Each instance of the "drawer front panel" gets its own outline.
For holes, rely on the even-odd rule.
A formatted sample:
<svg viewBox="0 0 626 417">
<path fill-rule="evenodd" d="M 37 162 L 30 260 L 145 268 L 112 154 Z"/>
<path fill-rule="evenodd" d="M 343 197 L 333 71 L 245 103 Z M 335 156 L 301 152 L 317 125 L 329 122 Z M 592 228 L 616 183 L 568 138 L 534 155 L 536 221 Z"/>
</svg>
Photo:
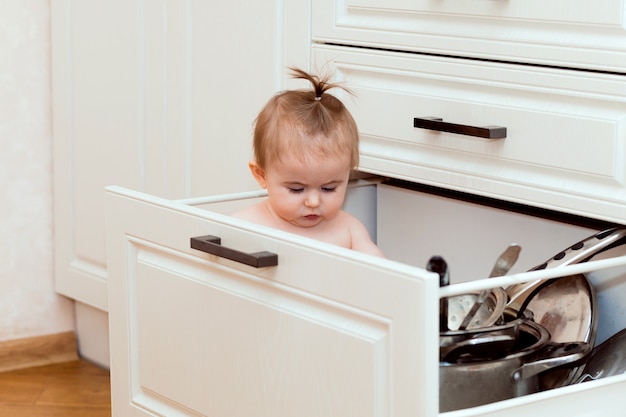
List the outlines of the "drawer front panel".
<svg viewBox="0 0 626 417">
<path fill-rule="evenodd" d="M 355 117 L 361 133 L 361 169 L 365 171 L 532 205 L 612 220 L 626 220 L 626 213 L 616 209 L 626 202 L 626 152 L 624 148 L 626 129 L 626 84 L 617 76 L 410 54 L 365 51 L 352 48 L 317 46 L 314 50 L 316 65 L 330 67 L 337 78 L 355 93 L 355 99 L 346 94 L 343 98 Z M 448 122 L 472 126 L 503 126 L 508 130 L 505 139 L 486 139 L 413 127 L 415 117 L 438 117 Z"/>
<path fill-rule="evenodd" d="M 229 217 L 120 189 L 111 189 L 107 195 L 107 245 L 109 272 L 113 415 L 247 416 L 272 417 L 301 415 L 304 409 L 308 415 L 368 416 L 433 415 L 437 412 L 437 387 L 424 382 L 437 371 L 437 317 L 438 278 L 423 270 L 262 228 L 249 229 L 251 225 Z M 189 237 L 209 234 L 221 236 L 222 244 L 248 253 L 264 250 L 278 254 L 278 266 L 257 269 L 189 248 Z"/>
<path fill-rule="evenodd" d="M 580 0 L 556 0 L 549 2 L 537 0 L 481 1 L 468 2 L 420 0 L 416 1 L 394 0 L 383 2 L 371 0 L 321 0 L 313 2 L 313 35 L 315 40 L 322 42 L 377 46 L 385 48 L 490 58 L 498 60 L 540 63 L 569 67 L 592 68 L 614 71 L 626 71 L 626 51 L 625 0 L 607 0 L 601 4 Z"/>
</svg>

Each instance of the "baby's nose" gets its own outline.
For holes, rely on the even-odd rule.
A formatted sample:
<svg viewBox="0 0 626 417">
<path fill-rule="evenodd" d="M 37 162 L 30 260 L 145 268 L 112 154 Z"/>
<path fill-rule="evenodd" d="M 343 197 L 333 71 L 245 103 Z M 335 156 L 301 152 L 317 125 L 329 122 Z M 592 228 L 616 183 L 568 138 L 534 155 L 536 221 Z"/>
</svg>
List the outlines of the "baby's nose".
<svg viewBox="0 0 626 417">
<path fill-rule="evenodd" d="M 305 206 L 311 208 L 319 206 L 320 202 L 319 194 L 315 191 L 314 191 L 307 193 L 307 196 L 305 200 Z"/>
</svg>

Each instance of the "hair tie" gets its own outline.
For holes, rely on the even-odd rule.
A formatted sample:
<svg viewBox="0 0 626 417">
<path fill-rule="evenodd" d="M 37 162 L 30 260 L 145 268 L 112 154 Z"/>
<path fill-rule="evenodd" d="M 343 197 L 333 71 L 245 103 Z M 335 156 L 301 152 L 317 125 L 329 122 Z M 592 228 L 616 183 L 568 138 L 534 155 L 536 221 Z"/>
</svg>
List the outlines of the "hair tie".
<svg viewBox="0 0 626 417">
<path fill-rule="evenodd" d="M 320 101 L 321 100 L 321 96 L 316 96 L 315 99 L 316 101 Z"/>
</svg>

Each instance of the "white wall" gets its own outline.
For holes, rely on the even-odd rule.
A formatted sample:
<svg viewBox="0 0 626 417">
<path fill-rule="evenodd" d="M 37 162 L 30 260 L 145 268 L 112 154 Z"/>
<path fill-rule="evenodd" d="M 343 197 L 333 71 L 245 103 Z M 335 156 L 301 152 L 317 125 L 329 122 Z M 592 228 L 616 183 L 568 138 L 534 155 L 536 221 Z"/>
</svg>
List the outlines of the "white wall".
<svg viewBox="0 0 626 417">
<path fill-rule="evenodd" d="M 50 59 L 50 0 L 0 0 L 0 341 L 74 330 L 73 302 L 54 293 L 52 231 L 52 195 Z"/>
</svg>

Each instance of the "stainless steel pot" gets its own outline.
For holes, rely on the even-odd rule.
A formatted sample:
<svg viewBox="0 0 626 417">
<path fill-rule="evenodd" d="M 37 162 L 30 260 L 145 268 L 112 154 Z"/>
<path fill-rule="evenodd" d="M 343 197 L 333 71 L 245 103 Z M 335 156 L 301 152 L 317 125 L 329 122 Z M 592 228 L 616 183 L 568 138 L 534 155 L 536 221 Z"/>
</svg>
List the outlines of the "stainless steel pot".
<svg viewBox="0 0 626 417">
<path fill-rule="evenodd" d="M 532 320 L 520 324 L 517 344 L 511 353 L 499 359 L 482 361 L 483 360 L 464 362 L 463 356 L 456 362 L 440 362 L 439 371 L 440 412 L 449 411 L 476 406 L 537 392 L 539 388 L 538 377 L 542 372 L 580 360 L 589 349 L 586 343 L 553 344 L 549 342 L 550 336 L 547 330 Z"/>
<path fill-rule="evenodd" d="M 440 361 L 447 362 L 453 361 L 451 357 L 467 356 L 472 355 L 476 358 L 483 360 L 500 358 L 509 354 L 513 348 L 519 336 L 519 328 L 522 323 L 533 319 L 532 313 L 528 310 L 519 318 L 516 311 L 505 309 L 502 322 L 496 325 L 471 329 L 440 332 L 439 342 L 440 348 Z"/>
</svg>

